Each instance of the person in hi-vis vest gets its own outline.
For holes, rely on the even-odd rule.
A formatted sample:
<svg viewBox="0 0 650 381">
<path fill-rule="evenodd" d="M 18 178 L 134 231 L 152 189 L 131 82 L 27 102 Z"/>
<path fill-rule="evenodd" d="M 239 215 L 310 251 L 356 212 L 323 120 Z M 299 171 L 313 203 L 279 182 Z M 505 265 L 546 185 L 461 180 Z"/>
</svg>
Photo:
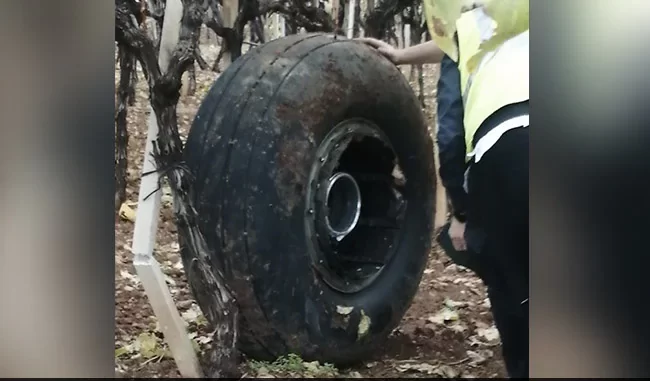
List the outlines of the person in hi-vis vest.
<svg viewBox="0 0 650 381">
<path fill-rule="evenodd" d="M 513 378 L 528 378 L 528 303 L 529 261 L 528 168 L 529 158 L 528 31 L 511 38 L 493 52 L 486 54 L 472 74 L 467 71 L 467 60 L 475 54 L 481 41 L 488 38 L 494 31 L 492 21 L 480 6 L 463 14 L 457 23 L 458 62 L 454 61 L 440 49 L 434 40 L 404 49 L 397 49 L 382 41 L 370 38 L 358 39 L 374 47 L 396 65 L 432 64 L 441 63 L 441 71 L 438 86 L 438 128 L 437 139 L 440 161 L 440 176 L 453 206 L 449 234 L 456 250 L 470 249 L 480 257 L 482 278 L 487 287 L 495 322 L 501 336 L 503 355 L 509 376 Z"/>
</svg>

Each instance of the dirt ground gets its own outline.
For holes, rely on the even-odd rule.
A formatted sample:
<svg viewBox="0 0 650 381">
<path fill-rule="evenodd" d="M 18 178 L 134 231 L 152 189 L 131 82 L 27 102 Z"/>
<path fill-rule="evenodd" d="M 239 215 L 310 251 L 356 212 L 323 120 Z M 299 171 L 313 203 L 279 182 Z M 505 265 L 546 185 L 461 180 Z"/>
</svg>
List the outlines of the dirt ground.
<svg viewBox="0 0 650 381">
<path fill-rule="evenodd" d="M 430 255 L 429 263 L 415 300 L 399 326 L 392 334 L 383 349 L 370 361 L 350 369 L 338 369 L 322 364 L 302 362 L 299 358 L 291 356 L 270 364 L 250 361 L 241 364 L 244 377 L 435 377 L 492 378 L 505 376 L 498 334 L 494 326 L 485 290 L 480 280 L 467 270 L 455 265 L 435 246 Z M 115 364 L 116 377 L 181 377 L 164 343 L 151 308 L 134 269 L 130 252 L 134 224 L 127 219 L 116 216 L 115 225 L 116 240 L 115 271 Z M 160 263 L 177 306 L 188 326 L 188 330 L 200 353 L 211 344 L 205 319 L 193 300 L 185 279 L 180 259 L 168 190 L 163 189 L 163 204 L 154 255 Z M 135 211 L 147 129 L 148 109 L 147 91 L 141 71 L 137 89 L 137 103 L 128 110 L 129 150 L 128 199 L 127 204 Z M 186 134 L 203 97 L 218 74 L 210 71 L 200 71 L 197 66 L 197 91 L 195 95 L 182 97 L 177 108 L 181 133 Z M 432 127 L 435 119 L 435 91 L 437 75 L 435 67 L 425 67 L 425 92 L 426 112 Z M 205 45 L 200 49 L 210 65 L 219 53 L 215 45 Z M 417 77 L 411 81 L 417 92 Z M 116 69 L 116 85 L 120 70 Z M 410 70 L 404 69 L 404 73 L 409 76 Z"/>
</svg>

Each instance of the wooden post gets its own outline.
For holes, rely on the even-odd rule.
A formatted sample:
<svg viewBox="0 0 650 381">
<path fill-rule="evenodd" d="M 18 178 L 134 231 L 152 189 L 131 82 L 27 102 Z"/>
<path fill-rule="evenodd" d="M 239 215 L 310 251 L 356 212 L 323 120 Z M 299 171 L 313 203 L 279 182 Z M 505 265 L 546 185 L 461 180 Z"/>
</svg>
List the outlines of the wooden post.
<svg viewBox="0 0 650 381">
<path fill-rule="evenodd" d="M 396 34 L 398 44 L 398 48 L 404 48 L 403 31 L 403 27 L 402 20 L 400 16 L 395 16 L 395 20 Z"/>
<path fill-rule="evenodd" d="M 234 23 L 237 17 L 239 8 L 239 0 L 223 0 L 222 12 L 223 26 L 229 28 L 234 27 Z M 223 56 L 223 71 L 229 66 L 232 61 L 232 57 L 228 51 L 226 51 Z"/>
<path fill-rule="evenodd" d="M 374 9 L 375 1 L 373 0 L 367 0 L 366 7 L 366 14 L 370 14 Z"/>
<path fill-rule="evenodd" d="M 276 14 L 277 22 L 278 27 L 279 25 L 279 33 L 277 38 L 284 37 L 286 36 L 286 21 L 284 17 L 279 14 Z"/>
<path fill-rule="evenodd" d="M 331 0 L 331 13 L 335 26 L 335 32 L 339 27 L 338 22 L 339 18 L 338 18 L 340 7 L 340 0 Z"/>
<path fill-rule="evenodd" d="M 286 36 L 285 29 L 285 19 L 279 13 L 275 13 L 268 18 L 268 26 L 269 34 L 268 32 L 269 40 L 273 40 L 282 37 Z"/>
<path fill-rule="evenodd" d="M 134 255 L 133 264 L 142 283 L 155 315 L 160 324 L 164 338 L 168 344 L 181 375 L 188 378 L 202 378 L 203 374 L 191 341 L 186 332 L 185 324 L 176 307 L 166 283 L 164 275 L 156 259 L 152 255 L 155 244 L 162 190 L 158 186 L 159 175 L 153 171 L 157 168 L 155 162 L 151 156 L 153 149 L 152 141 L 158 138 L 158 125 L 155 114 L 150 106 L 150 113 L 148 130 L 144 156 L 143 173 L 154 172 L 141 178 L 138 200 L 138 205 L 133 237 L 132 251 Z M 163 74 L 167 69 L 170 58 L 178 42 L 183 8 L 181 0 L 167 0 L 164 21 L 161 36 L 161 48 L 159 56 L 159 65 Z M 155 191 L 148 199 L 144 198 Z"/>
<path fill-rule="evenodd" d="M 406 48 L 410 47 L 411 43 L 411 25 L 407 23 L 403 25 L 404 41 L 404 48 Z M 410 73 L 411 69 L 411 65 L 403 65 L 404 67 L 404 73 Z"/>
<path fill-rule="evenodd" d="M 159 36 L 158 37 L 157 25 L 155 20 L 151 18 L 148 18 L 145 22 L 149 33 L 149 37 L 153 40 L 151 41 L 155 41 L 157 40 Z"/>
<path fill-rule="evenodd" d="M 356 4 L 356 0 L 348 0 L 346 6 L 347 28 L 347 30 L 346 34 L 348 38 L 353 38 L 354 36 L 354 26 L 355 18 L 354 16 Z"/>
<path fill-rule="evenodd" d="M 266 19 L 269 20 L 265 24 L 265 31 L 269 41 L 273 40 L 277 38 L 276 35 L 279 27 L 277 18 L 277 14 L 273 14 L 273 15 Z"/>
</svg>

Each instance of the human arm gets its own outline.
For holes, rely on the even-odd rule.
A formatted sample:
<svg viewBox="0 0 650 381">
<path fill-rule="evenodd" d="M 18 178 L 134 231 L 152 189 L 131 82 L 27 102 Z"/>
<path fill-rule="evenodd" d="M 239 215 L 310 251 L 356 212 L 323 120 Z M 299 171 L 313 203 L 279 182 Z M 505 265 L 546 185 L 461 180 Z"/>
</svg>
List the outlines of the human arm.
<svg viewBox="0 0 650 381">
<path fill-rule="evenodd" d="M 444 53 L 433 40 L 403 49 L 398 49 L 383 41 L 372 38 L 359 38 L 356 40 L 365 43 L 375 48 L 390 60 L 396 65 L 404 65 L 433 64 L 440 63 L 444 55 Z"/>
<path fill-rule="evenodd" d="M 463 121 L 464 113 L 460 82 L 460 74 L 456 63 L 445 55 L 441 62 L 437 93 L 437 118 L 438 126 L 436 139 L 438 147 L 439 159 L 439 175 L 451 201 L 453 213 L 457 220 L 463 223 L 467 208 L 467 195 L 463 186 L 466 167 L 465 156 L 466 152 Z"/>
</svg>

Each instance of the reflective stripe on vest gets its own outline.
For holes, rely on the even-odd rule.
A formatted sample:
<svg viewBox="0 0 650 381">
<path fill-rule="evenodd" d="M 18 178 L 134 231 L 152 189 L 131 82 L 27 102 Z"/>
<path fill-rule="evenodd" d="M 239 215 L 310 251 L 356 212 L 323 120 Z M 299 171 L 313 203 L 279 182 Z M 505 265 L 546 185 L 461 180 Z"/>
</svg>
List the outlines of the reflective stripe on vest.
<svg viewBox="0 0 650 381">
<path fill-rule="evenodd" d="M 481 123 L 499 109 L 507 105 L 521 102 L 529 99 L 528 82 L 529 65 L 528 46 L 529 32 L 527 31 L 516 36 L 503 43 L 500 47 L 484 56 L 472 73 L 467 70 L 467 61 L 478 52 L 480 43 L 490 38 L 495 28 L 495 23 L 480 7 L 463 14 L 457 22 L 459 57 L 458 63 L 461 79 L 462 96 L 465 109 L 464 123 L 467 154 L 473 150 L 473 138 Z"/>
</svg>

